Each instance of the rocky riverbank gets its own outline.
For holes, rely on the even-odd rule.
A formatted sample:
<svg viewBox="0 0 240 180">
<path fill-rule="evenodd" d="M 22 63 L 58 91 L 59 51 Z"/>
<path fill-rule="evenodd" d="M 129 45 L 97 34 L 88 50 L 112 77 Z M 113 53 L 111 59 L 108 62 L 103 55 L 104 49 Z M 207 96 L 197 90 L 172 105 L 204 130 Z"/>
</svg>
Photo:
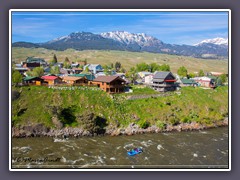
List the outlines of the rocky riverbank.
<svg viewBox="0 0 240 180">
<path fill-rule="evenodd" d="M 108 135 L 112 136 L 125 135 L 130 135 L 148 133 L 157 133 L 166 132 L 179 131 L 177 132 L 184 131 L 201 130 L 211 128 L 224 126 L 228 126 L 228 118 L 225 118 L 225 119 L 221 121 L 217 121 L 209 125 L 205 125 L 194 122 L 190 123 L 184 123 L 176 125 L 166 125 L 166 127 L 162 129 L 161 129 L 154 125 L 149 127 L 145 129 L 139 128 L 139 126 L 133 123 L 132 123 L 126 128 L 117 128 L 111 125 L 106 127 L 105 132 L 101 133 L 102 134 L 91 133 L 81 128 L 75 128 L 67 127 L 59 129 L 54 129 L 48 128 L 41 124 L 32 125 L 26 126 L 12 127 L 12 137 L 18 138 L 31 137 L 39 137 L 43 136 L 54 137 L 78 137 L 87 136 Z"/>
</svg>

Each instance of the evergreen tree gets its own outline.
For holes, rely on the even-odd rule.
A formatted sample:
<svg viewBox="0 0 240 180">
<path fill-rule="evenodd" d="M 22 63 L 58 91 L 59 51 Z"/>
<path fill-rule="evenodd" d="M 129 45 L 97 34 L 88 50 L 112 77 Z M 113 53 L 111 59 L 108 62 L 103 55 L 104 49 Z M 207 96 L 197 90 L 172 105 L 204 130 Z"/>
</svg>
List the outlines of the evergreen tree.
<svg viewBox="0 0 240 180">
<path fill-rule="evenodd" d="M 69 61 L 68 57 L 66 57 L 64 63 L 63 62 L 63 67 L 67 69 L 71 67 L 70 60 Z"/>
<path fill-rule="evenodd" d="M 57 58 L 55 53 L 51 62 L 52 66 L 53 65 L 57 63 Z"/>
<path fill-rule="evenodd" d="M 116 62 L 115 64 L 115 68 L 118 73 L 121 67 L 121 63 L 120 62 Z"/>
</svg>

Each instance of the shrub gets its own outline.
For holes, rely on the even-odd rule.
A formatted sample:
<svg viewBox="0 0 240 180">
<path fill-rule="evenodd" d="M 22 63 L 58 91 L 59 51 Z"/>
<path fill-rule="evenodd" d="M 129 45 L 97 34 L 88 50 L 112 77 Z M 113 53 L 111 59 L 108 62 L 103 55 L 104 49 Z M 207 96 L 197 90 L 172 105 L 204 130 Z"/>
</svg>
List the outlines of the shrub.
<svg viewBox="0 0 240 180">
<path fill-rule="evenodd" d="M 146 129 L 147 128 L 151 125 L 150 124 L 148 121 L 140 121 L 139 124 L 140 128 Z"/>
<path fill-rule="evenodd" d="M 156 123 L 156 126 L 161 129 L 162 129 L 162 130 L 166 128 L 166 123 L 165 123 L 162 121 L 158 120 Z"/>
</svg>

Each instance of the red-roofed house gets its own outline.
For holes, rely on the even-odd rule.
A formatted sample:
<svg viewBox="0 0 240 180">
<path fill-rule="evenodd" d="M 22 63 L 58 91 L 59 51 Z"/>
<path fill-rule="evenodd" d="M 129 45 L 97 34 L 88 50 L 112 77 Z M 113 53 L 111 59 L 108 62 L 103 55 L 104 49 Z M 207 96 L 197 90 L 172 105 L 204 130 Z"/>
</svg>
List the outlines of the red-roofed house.
<svg viewBox="0 0 240 180">
<path fill-rule="evenodd" d="M 101 88 L 103 90 L 108 93 L 119 93 L 124 92 L 124 87 L 126 83 L 127 82 L 118 76 L 99 76 L 91 82 L 93 83 L 91 84 L 94 84 Z"/>
<path fill-rule="evenodd" d="M 43 81 L 49 84 L 47 85 L 51 85 L 60 84 L 62 81 L 62 79 L 57 76 L 44 76 L 40 77 L 45 80 Z"/>
</svg>

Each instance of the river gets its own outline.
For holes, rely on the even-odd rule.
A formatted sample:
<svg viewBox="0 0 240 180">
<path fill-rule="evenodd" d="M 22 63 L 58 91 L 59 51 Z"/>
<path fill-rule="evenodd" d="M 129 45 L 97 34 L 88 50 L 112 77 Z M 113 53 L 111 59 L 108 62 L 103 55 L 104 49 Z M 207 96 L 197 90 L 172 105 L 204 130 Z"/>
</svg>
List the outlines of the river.
<svg viewBox="0 0 240 180">
<path fill-rule="evenodd" d="M 12 168 L 48 168 L 110 168 L 145 168 L 143 169 L 151 168 L 172 169 L 170 168 L 193 169 L 218 168 L 223 169 L 227 169 L 229 164 L 229 153 L 228 148 L 229 144 L 228 135 L 228 127 L 221 127 L 200 131 L 161 133 L 156 133 L 127 136 L 117 136 L 113 137 L 109 136 L 97 137 L 84 137 L 78 138 L 60 139 L 48 137 L 20 138 L 12 138 Z M 143 147 L 143 153 L 133 156 L 127 156 L 127 150 L 135 147 Z"/>
</svg>

